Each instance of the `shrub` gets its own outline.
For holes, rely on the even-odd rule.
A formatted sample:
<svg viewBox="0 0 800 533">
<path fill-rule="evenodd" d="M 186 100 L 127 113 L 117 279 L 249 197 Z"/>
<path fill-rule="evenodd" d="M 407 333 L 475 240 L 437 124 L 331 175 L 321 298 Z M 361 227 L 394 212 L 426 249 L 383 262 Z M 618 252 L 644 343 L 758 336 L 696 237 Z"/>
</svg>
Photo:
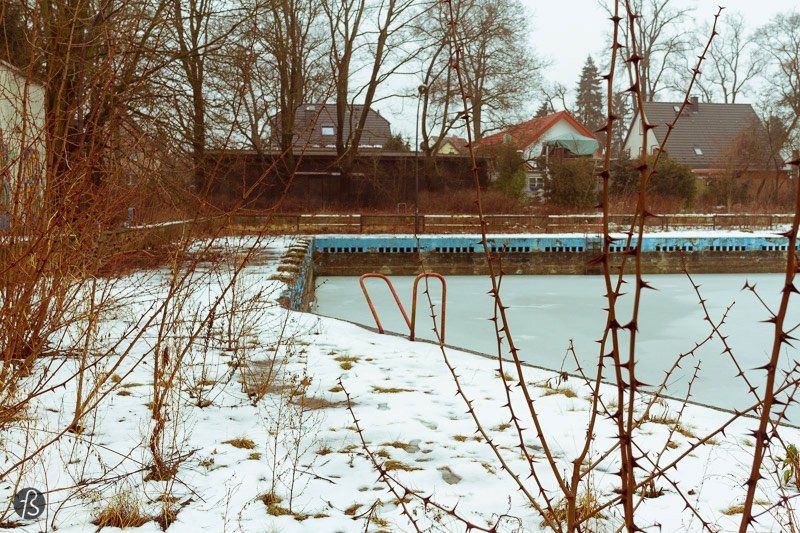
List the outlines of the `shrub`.
<svg viewBox="0 0 800 533">
<path fill-rule="evenodd" d="M 503 143 L 495 150 L 495 166 L 496 178 L 492 185 L 492 187 L 514 198 L 520 199 L 523 195 L 526 183 L 525 164 L 525 160 L 522 154 L 513 143 Z"/>
<path fill-rule="evenodd" d="M 668 198 L 679 198 L 684 206 L 691 205 L 697 196 L 697 180 L 690 168 L 663 155 L 659 159 L 656 170 L 650 178 L 648 194 Z M 638 192 L 640 180 L 640 174 L 637 168 L 639 164 L 638 159 L 631 159 L 626 153 L 612 164 L 610 189 L 613 195 L 629 195 Z"/>
<path fill-rule="evenodd" d="M 594 160 L 589 158 L 566 158 L 560 161 L 551 162 L 549 168 L 549 176 L 546 182 L 545 189 L 548 200 L 559 205 L 577 208 L 587 208 L 596 204 L 597 198 L 596 190 L 597 182 L 594 176 Z"/>
<path fill-rule="evenodd" d="M 662 196 L 671 196 L 683 199 L 684 205 L 688 206 L 692 204 L 696 196 L 697 190 L 697 180 L 690 168 L 671 159 L 662 157 L 650 181 L 651 191 Z"/>
<path fill-rule="evenodd" d="M 734 204 L 741 204 L 746 203 L 749 199 L 749 184 L 746 179 L 738 179 L 729 175 L 725 174 L 720 176 L 712 176 L 706 180 L 702 196 L 709 203 L 715 206 L 721 205 L 730 210 Z"/>
</svg>

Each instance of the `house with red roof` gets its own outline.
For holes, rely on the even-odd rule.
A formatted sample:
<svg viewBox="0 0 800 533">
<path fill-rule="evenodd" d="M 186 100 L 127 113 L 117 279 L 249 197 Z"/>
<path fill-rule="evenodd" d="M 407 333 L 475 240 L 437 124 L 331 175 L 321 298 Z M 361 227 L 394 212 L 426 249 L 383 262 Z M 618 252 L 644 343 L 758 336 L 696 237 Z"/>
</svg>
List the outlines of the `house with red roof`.
<svg viewBox="0 0 800 533">
<path fill-rule="evenodd" d="M 522 154 L 527 163 L 528 188 L 533 195 L 540 195 L 543 190 L 546 164 L 549 158 L 556 155 L 579 156 L 593 156 L 599 153 L 600 145 L 593 133 L 567 111 L 561 111 L 553 114 L 537 118 L 511 126 L 505 130 L 481 139 L 478 145 L 480 151 L 489 151 L 505 143 L 513 143 Z"/>
</svg>

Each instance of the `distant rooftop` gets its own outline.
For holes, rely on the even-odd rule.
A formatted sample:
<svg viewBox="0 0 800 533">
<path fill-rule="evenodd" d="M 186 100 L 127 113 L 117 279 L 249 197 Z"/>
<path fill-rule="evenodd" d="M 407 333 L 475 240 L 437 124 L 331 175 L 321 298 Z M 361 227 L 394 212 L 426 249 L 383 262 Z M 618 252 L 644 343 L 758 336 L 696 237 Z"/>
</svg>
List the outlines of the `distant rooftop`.
<svg viewBox="0 0 800 533">
<path fill-rule="evenodd" d="M 752 126 L 761 124 L 751 104 L 693 103 L 688 105 L 679 119 L 665 147 L 669 157 L 694 169 L 704 169 L 719 168 L 727 150 L 742 131 Z M 650 124 L 658 126 L 653 130 L 660 147 L 667 132 L 667 124 L 673 122 L 682 102 L 646 102 L 644 106 L 645 115 Z"/>
<path fill-rule="evenodd" d="M 294 145 L 296 149 L 312 149 L 326 151 L 335 150 L 337 122 L 336 103 L 305 103 L 298 108 L 295 120 L 294 135 Z M 390 122 L 370 107 L 367 111 L 366 120 L 359 144 L 359 148 L 374 149 L 382 149 L 386 144 L 391 136 Z M 356 124 L 360 118 L 364 109 L 364 105 L 352 105 L 345 114 L 344 127 L 344 134 L 345 140 L 349 137 L 352 125 Z M 277 146 L 279 141 L 280 127 L 280 115 L 276 115 L 273 119 L 273 131 L 270 144 Z"/>
<path fill-rule="evenodd" d="M 501 144 L 506 140 L 507 136 L 515 143 L 518 148 L 523 149 L 533 144 L 549 129 L 562 120 L 568 121 L 581 135 L 592 138 L 596 138 L 593 133 L 570 114 L 566 111 L 562 111 L 542 117 L 537 118 L 508 127 L 506 130 L 486 137 L 480 140 L 479 146 L 483 148 L 490 147 Z"/>
</svg>

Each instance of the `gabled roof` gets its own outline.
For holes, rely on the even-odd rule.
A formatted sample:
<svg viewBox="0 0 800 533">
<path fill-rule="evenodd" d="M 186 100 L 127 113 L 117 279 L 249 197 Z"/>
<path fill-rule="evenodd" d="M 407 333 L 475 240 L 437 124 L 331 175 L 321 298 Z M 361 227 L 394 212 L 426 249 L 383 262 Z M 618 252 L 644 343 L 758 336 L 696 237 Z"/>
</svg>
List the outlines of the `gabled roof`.
<svg viewBox="0 0 800 533">
<path fill-rule="evenodd" d="M 479 147 L 486 148 L 498 145 L 503 143 L 508 134 L 519 149 L 524 149 L 537 142 L 545 132 L 562 120 L 565 120 L 576 129 L 578 133 L 587 137 L 596 138 L 592 132 L 566 111 L 562 111 L 543 117 L 536 118 L 516 125 L 511 126 L 504 131 L 491 135 L 482 139 L 479 143 Z"/>
<path fill-rule="evenodd" d="M 666 144 L 665 149 L 670 158 L 687 165 L 693 169 L 706 169 L 719 168 L 726 153 L 743 130 L 761 124 L 759 118 L 750 104 L 695 103 L 687 106 L 677 123 Z M 645 115 L 650 124 L 657 126 L 653 131 L 660 147 L 667 132 L 667 125 L 673 121 L 681 104 L 680 102 L 646 102 L 644 106 Z"/>
<path fill-rule="evenodd" d="M 331 150 L 336 141 L 336 103 L 310 103 L 301 105 L 297 110 L 295 118 L 294 139 L 295 148 L 303 148 Z M 385 145 L 391 136 L 390 122 L 370 107 L 368 111 L 364 127 L 359 143 L 361 147 L 381 147 Z M 345 114 L 344 125 L 344 139 L 349 138 L 351 121 L 355 124 L 359 120 L 364 109 L 364 105 L 351 105 Z M 271 143 L 277 146 L 280 124 L 280 115 L 276 115 L 273 119 Z M 323 127 L 326 133 L 333 130 L 333 135 L 323 134 Z"/>
<path fill-rule="evenodd" d="M 440 145 L 440 151 L 446 144 L 450 144 L 459 154 L 467 154 L 468 152 L 467 140 L 463 138 L 455 136 L 448 136 L 443 138 Z"/>
</svg>

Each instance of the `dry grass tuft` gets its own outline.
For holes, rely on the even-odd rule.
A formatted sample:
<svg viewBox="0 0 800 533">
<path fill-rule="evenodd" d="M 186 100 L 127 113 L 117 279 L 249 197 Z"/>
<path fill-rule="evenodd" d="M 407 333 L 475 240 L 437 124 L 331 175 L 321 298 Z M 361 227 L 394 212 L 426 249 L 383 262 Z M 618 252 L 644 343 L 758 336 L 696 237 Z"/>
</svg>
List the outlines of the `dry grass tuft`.
<svg viewBox="0 0 800 533">
<path fill-rule="evenodd" d="M 297 520 L 302 521 L 308 518 L 308 515 L 293 512 L 289 509 L 280 505 L 282 499 L 277 495 L 273 493 L 265 493 L 258 498 L 267 508 L 267 513 L 273 516 L 291 516 Z"/>
<path fill-rule="evenodd" d="M 735 504 L 722 511 L 722 515 L 731 516 L 743 513 L 744 509 L 744 504 L 740 502 L 739 504 Z M 761 499 L 754 499 L 754 505 L 763 506 L 771 505 L 769 501 Z"/>
<path fill-rule="evenodd" d="M 355 516 L 355 515 L 362 506 L 362 504 L 355 503 L 346 509 L 344 510 L 344 514 L 348 516 Z"/>
<path fill-rule="evenodd" d="M 353 367 L 355 362 L 359 361 L 359 357 L 353 356 L 341 355 L 343 356 L 338 356 L 334 358 L 338 363 L 339 361 L 340 367 L 344 370 L 349 370 Z"/>
<path fill-rule="evenodd" d="M 545 391 L 543 392 L 542 397 L 557 395 L 562 395 L 568 398 L 576 398 L 577 394 L 572 388 L 568 387 L 555 387 L 548 385 L 544 387 Z"/>
<path fill-rule="evenodd" d="M 409 443 L 398 441 L 393 441 L 391 442 L 387 442 L 382 444 L 382 446 L 392 447 L 394 448 L 401 449 L 410 453 L 417 448 Z"/>
<path fill-rule="evenodd" d="M 738 504 L 731 506 L 721 512 L 726 516 L 730 516 L 738 514 L 742 514 L 744 510 L 744 504 Z"/>
<path fill-rule="evenodd" d="M 327 446 L 322 446 L 324 447 L 319 448 L 316 452 L 317 455 L 324 456 L 328 455 L 334 451 L 331 448 Z"/>
<path fill-rule="evenodd" d="M 299 396 L 299 395 L 292 398 L 291 402 L 296 405 L 302 405 L 304 408 L 312 410 L 328 409 L 342 406 L 345 403 L 339 402 L 331 401 L 323 397 L 313 396 Z"/>
<path fill-rule="evenodd" d="M 373 392 L 380 393 L 390 394 L 394 394 L 404 392 L 414 392 L 414 389 L 409 389 L 396 387 L 392 387 L 372 386 Z"/>
<path fill-rule="evenodd" d="M 419 468 L 414 466 L 408 465 L 400 461 L 389 459 L 383 464 L 383 468 L 387 471 L 404 471 L 409 472 L 413 471 L 422 470 Z"/>
<path fill-rule="evenodd" d="M 256 445 L 254 441 L 246 437 L 239 437 L 237 438 L 231 439 L 223 442 L 223 444 L 228 444 L 234 447 L 242 449 L 246 449 L 251 450 L 256 448 Z"/>
<path fill-rule="evenodd" d="M 142 513 L 139 501 L 134 498 L 128 493 L 118 493 L 110 498 L 106 506 L 91 523 L 95 525 L 100 529 L 108 527 L 125 528 L 134 528 L 139 527 L 154 519 Z"/>
<path fill-rule="evenodd" d="M 579 496 L 576 509 L 578 521 L 583 522 L 589 520 L 603 520 L 607 517 L 596 510 L 599 506 L 599 501 L 596 494 L 593 490 L 589 490 Z M 552 513 L 548 513 L 547 518 L 551 521 L 560 524 L 566 524 L 567 518 L 567 504 L 566 500 L 561 500 L 554 508 Z M 548 520 L 543 520 L 541 525 L 546 528 Z"/>
</svg>

